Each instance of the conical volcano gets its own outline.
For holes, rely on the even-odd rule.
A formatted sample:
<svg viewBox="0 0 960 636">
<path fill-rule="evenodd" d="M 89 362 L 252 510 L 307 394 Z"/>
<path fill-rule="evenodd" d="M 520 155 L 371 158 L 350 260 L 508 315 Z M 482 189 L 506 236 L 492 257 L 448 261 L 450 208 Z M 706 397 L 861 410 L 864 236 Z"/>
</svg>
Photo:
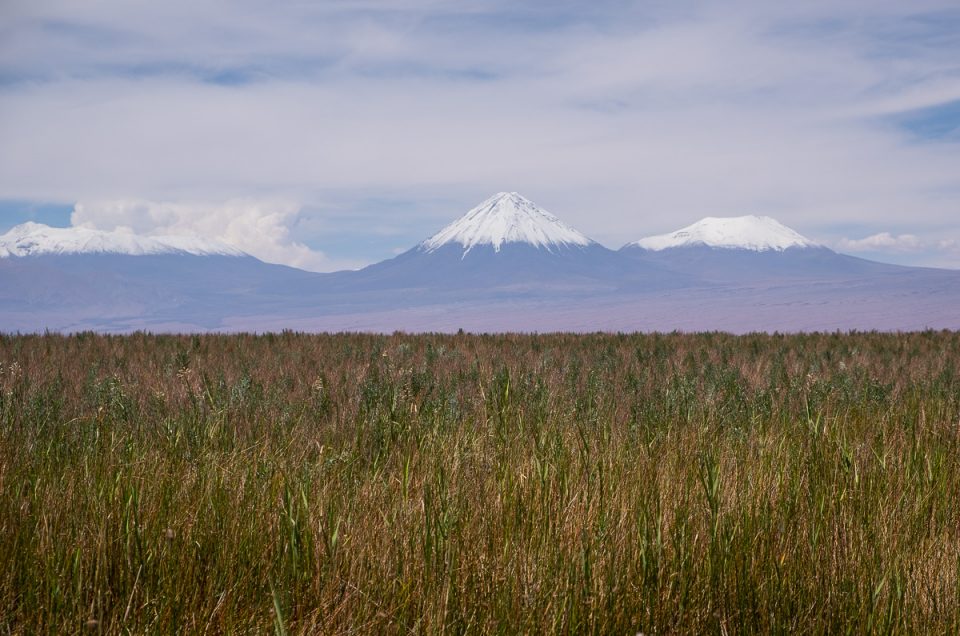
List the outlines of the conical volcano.
<svg viewBox="0 0 960 636">
<path fill-rule="evenodd" d="M 616 287 L 624 274 L 636 268 L 636 264 L 596 242 L 516 192 L 501 192 L 487 199 L 413 248 L 393 259 L 376 264 L 343 278 L 345 284 L 353 285 L 354 289 L 375 287 L 462 291 L 508 289 L 512 291 L 548 292 L 550 288 L 577 289 L 600 291 Z"/>
<path fill-rule="evenodd" d="M 465 255 L 477 246 L 491 246 L 496 253 L 506 244 L 522 244 L 550 251 L 577 246 L 588 246 L 596 243 L 516 192 L 501 192 L 491 197 L 420 244 L 419 249 L 432 253 L 448 245 L 460 245 Z"/>
</svg>

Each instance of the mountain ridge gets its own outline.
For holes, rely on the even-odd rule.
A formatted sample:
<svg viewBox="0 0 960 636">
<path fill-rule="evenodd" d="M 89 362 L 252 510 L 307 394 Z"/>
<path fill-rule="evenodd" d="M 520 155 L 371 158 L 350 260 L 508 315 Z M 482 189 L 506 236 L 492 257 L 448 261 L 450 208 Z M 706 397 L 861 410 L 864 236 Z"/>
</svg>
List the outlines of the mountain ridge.
<svg viewBox="0 0 960 636">
<path fill-rule="evenodd" d="M 130 233 L 25 225 L 0 237 L 6 258 L 0 258 L 0 331 L 216 331 L 298 329 L 313 331 L 448 331 L 460 328 L 483 331 L 671 331 L 675 330 L 792 331 L 851 329 L 908 330 L 930 328 L 960 329 L 960 272 L 888 265 L 837 253 L 789 230 L 746 236 L 706 236 L 720 248 L 697 242 L 656 250 L 625 246 L 616 252 L 588 238 L 515 193 L 499 193 L 403 254 L 358 270 L 321 274 L 263 262 L 252 256 L 233 258 L 240 251 L 212 242 L 191 243 L 187 238 L 138 237 Z M 681 243 L 706 232 L 678 237 Z"/>
</svg>

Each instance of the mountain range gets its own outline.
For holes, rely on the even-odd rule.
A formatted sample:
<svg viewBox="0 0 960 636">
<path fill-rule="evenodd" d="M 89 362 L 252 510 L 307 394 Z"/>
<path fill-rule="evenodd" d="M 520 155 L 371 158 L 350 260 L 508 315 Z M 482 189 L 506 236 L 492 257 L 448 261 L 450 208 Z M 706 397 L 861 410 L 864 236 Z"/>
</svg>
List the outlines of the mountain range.
<svg viewBox="0 0 960 636">
<path fill-rule="evenodd" d="M 314 331 L 569 331 L 758 331 L 907 330 L 960 327 L 960 271 L 888 265 L 840 254 L 767 217 L 707 218 L 672 233 L 642 238 L 615 251 L 604 247 L 516 193 L 498 193 L 401 255 L 359 270 L 320 274 L 263 262 L 225 243 L 187 236 L 147 237 L 121 231 L 108 232 L 25 223 L 0 236 L 0 331 L 261 331 L 287 329 Z"/>
</svg>

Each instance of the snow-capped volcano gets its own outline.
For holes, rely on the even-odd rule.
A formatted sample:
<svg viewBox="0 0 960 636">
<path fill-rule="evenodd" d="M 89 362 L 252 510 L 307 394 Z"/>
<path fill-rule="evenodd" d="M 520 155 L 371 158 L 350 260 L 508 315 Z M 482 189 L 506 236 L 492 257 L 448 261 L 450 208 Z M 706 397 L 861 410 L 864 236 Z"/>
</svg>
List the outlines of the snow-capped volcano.
<svg viewBox="0 0 960 636">
<path fill-rule="evenodd" d="M 749 215 L 737 217 L 707 217 L 693 224 L 671 233 L 643 238 L 626 246 L 658 251 L 680 247 L 703 246 L 713 248 L 736 249 L 756 251 L 781 251 L 792 248 L 816 248 L 823 247 L 770 217 Z"/>
<path fill-rule="evenodd" d="M 521 243 L 552 251 L 556 248 L 563 247 L 592 245 L 593 241 L 516 192 L 501 192 L 489 198 L 473 209 L 420 244 L 419 249 L 432 253 L 445 245 L 458 244 L 463 247 L 464 256 L 478 245 L 491 245 L 497 253 L 505 243 Z"/>
<path fill-rule="evenodd" d="M 607 289 L 620 285 L 622 277 L 649 270 L 597 243 L 516 192 L 501 192 L 489 198 L 429 238 L 394 258 L 339 277 L 343 285 L 352 289 L 410 289 L 438 291 L 464 298 L 473 297 L 478 290 L 491 293 L 506 290 L 542 293 L 549 288 L 592 290 Z"/>
<path fill-rule="evenodd" d="M 0 237 L 0 258 L 51 255 L 106 254 L 137 255 L 183 254 L 205 256 L 247 256 L 244 252 L 222 242 L 191 236 L 142 236 L 123 230 L 103 231 L 79 227 L 59 228 L 31 222 L 16 226 Z"/>
<path fill-rule="evenodd" d="M 620 253 L 641 262 L 654 265 L 704 281 L 745 283 L 793 280 L 838 280 L 861 276 L 888 273 L 896 268 L 840 254 L 807 238 L 767 216 L 742 216 L 725 218 L 709 217 L 672 233 L 644 238 L 621 248 Z"/>
</svg>

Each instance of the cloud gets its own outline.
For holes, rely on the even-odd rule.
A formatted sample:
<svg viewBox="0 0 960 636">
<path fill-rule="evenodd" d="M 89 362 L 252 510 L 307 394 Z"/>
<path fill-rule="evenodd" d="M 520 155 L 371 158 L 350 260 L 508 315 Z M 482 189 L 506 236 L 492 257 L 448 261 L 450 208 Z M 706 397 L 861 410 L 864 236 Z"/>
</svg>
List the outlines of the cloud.
<svg viewBox="0 0 960 636">
<path fill-rule="evenodd" d="M 519 190 L 582 231 L 613 247 L 688 224 L 706 215 L 767 214 L 807 234 L 828 239 L 834 222 L 875 234 L 910 219 L 909 232 L 919 237 L 953 231 L 959 202 L 960 146 L 956 139 L 920 140 L 896 121 L 899 115 L 960 100 L 960 17 L 955 0 L 838 0 L 780 4 L 761 1 L 644 3 L 620 1 L 536 3 L 411 0 L 270 4 L 175 0 L 150 4 L 105 0 L 85 5 L 55 0 L 6 7 L 0 38 L 0 199 L 39 201 L 171 201 L 190 209 L 190 201 L 298 201 L 325 231 L 335 232 L 327 201 L 361 214 L 365 225 L 402 227 L 405 233 L 376 253 L 354 243 L 359 257 L 379 261 L 397 244 L 413 245 L 496 190 Z M 277 245 L 309 244 L 295 213 L 276 223 L 288 233 Z M 377 205 L 375 198 L 410 205 Z"/>
<path fill-rule="evenodd" d="M 77 203 L 71 215 L 72 226 L 110 231 L 120 229 L 147 236 L 168 235 L 196 235 L 220 240 L 267 262 L 283 264 L 312 271 L 329 271 L 358 266 L 355 262 L 334 261 L 322 253 L 294 240 L 291 235 L 291 229 L 300 214 L 300 206 L 290 201 L 262 201 L 238 199 L 219 204 L 191 204 L 158 202 L 139 200 L 119 200 Z"/>
<path fill-rule="evenodd" d="M 895 234 L 888 232 L 881 232 L 859 239 L 844 238 L 834 242 L 835 247 L 842 252 L 865 253 L 868 257 L 873 256 L 892 262 L 935 267 L 960 268 L 960 241 L 952 238 L 943 238 L 923 237 L 912 234 Z"/>
<path fill-rule="evenodd" d="M 858 252 L 865 251 L 917 251 L 929 246 L 917 236 L 910 234 L 893 235 L 887 231 L 858 239 L 843 239 L 837 244 L 841 250 Z"/>
</svg>

